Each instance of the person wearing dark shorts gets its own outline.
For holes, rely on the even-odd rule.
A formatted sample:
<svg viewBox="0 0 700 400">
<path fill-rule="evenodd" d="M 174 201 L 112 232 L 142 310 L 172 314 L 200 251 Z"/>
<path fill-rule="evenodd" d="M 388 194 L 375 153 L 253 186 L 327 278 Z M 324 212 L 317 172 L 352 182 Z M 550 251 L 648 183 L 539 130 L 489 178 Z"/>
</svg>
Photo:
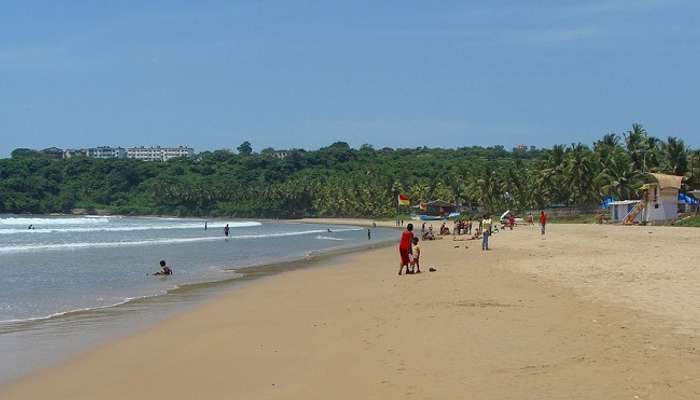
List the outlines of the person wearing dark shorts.
<svg viewBox="0 0 700 400">
<path fill-rule="evenodd" d="M 404 266 L 406 267 L 406 272 L 408 275 L 409 269 L 410 259 L 409 255 L 411 252 L 413 237 L 412 229 L 413 231 L 413 226 L 410 222 L 406 228 L 406 230 L 402 233 L 400 242 L 399 246 L 400 262 L 400 268 L 397 275 L 402 275 L 402 271 Z"/>
<path fill-rule="evenodd" d="M 539 220 L 541 228 L 541 235 L 543 239 L 544 239 L 546 231 L 546 226 L 548 217 L 546 213 L 542 210 L 540 214 Z"/>
</svg>

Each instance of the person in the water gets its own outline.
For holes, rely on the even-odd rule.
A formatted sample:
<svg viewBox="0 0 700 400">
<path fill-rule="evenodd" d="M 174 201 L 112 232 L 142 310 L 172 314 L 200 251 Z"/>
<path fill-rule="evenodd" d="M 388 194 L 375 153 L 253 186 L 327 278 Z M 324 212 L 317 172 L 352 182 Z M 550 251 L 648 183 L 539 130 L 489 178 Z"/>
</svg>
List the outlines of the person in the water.
<svg viewBox="0 0 700 400">
<path fill-rule="evenodd" d="M 228 240 L 230 230 L 229 225 L 230 224 L 226 224 L 225 228 L 224 229 L 225 240 Z"/>
<path fill-rule="evenodd" d="M 166 264 L 165 260 L 161 260 L 160 262 L 161 270 L 152 275 L 157 276 L 161 275 L 163 276 L 172 275 L 173 273 L 172 269 L 168 266 Z"/>
</svg>

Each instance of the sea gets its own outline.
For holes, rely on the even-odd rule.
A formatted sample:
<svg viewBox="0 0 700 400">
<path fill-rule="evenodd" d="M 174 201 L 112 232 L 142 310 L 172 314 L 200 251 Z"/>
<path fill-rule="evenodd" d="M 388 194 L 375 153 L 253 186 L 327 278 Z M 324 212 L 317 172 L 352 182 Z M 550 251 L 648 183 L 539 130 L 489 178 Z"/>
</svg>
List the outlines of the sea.
<svg viewBox="0 0 700 400">
<path fill-rule="evenodd" d="M 364 227 L 323 225 L 267 220 L 215 220 L 149 217 L 88 216 L 0 215 L 0 365 L 0 383 L 11 381 L 31 372 L 48 367 L 72 355 L 108 340 L 147 326 L 259 276 L 304 266 L 313 260 L 332 254 L 349 252 L 371 246 L 380 246 L 396 239 L 397 232 L 391 229 L 371 228 L 371 241 Z M 154 276 L 164 259 L 174 272 L 170 277 Z M 228 238 L 223 234 L 226 224 L 231 229 Z"/>
</svg>

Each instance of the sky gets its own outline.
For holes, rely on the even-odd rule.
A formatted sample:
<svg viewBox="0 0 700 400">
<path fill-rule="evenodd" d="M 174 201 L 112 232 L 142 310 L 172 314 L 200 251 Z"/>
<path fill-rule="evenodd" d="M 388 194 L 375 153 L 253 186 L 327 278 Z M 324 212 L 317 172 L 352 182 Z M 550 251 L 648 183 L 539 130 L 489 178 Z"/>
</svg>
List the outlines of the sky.
<svg viewBox="0 0 700 400">
<path fill-rule="evenodd" d="M 607 132 L 623 133 L 635 122 L 643 124 L 650 134 L 660 137 L 678 136 L 695 148 L 700 147 L 700 134 L 697 125 L 700 85 L 700 2 L 695 0 L 389 1 L 231 1 L 123 0 L 118 2 L 5 0 L 0 13 L 0 158 L 17 148 L 165 145 L 189 145 L 197 151 L 236 147 L 247 139 L 257 151 L 266 147 L 315 149 L 342 140 L 356 147 L 366 143 L 379 147 L 452 147 L 526 144 L 540 147 L 577 142 L 590 144 Z"/>
</svg>

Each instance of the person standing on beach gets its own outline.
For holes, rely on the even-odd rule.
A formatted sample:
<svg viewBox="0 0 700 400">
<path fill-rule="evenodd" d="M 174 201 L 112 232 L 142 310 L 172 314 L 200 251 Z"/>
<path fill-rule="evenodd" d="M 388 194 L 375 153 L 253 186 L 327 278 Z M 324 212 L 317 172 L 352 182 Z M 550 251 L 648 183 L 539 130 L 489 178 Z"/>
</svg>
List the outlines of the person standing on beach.
<svg viewBox="0 0 700 400">
<path fill-rule="evenodd" d="M 371 240 L 371 231 L 368 227 L 367 232 L 367 239 L 370 240 Z"/>
<path fill-rule="evenodd" d="M 543 240 L 545 237 L 547 220 L 548 218 L 547 214 L 542 210 L 540 214 L 539 221 L 541 228 L 541 234 Z"/>
<path fill-rule="evenodd" d="M 419 238 L 415 236 L 412 240 L 411 269 L 412 273 L 421 273 L 420 268 L 419 260 L 421 251 L 419 243 Z"/>
<path fill-rule="evenodd" d="M 228 240 L 229 235 L 230 231 L 229 224 L 226 224 L 225 228 L 224 229 L 225 240 Z"/>
<path fill-rule="evenodd" d="M 412 243 L 413 239 L 413 226 L 410 222 L 406 228 L 406 230 L 402 233 L 399 246 L 400 262 L 400 268 L 397 275 L 402 275 L 402 271 L 404 266 L 406 267 L 406 274 L 409 274 L 409 269 L 410 259 L 409 255 L 411 252 Z"/>
<path fill-rule="evenodd" d="M 489 215 L 484 215 L 484 217 L 482 221 L 482 250 L 489 250 L 489 238 L 491 233 L 491 229 L 492 221 Z"/>
</svg>

